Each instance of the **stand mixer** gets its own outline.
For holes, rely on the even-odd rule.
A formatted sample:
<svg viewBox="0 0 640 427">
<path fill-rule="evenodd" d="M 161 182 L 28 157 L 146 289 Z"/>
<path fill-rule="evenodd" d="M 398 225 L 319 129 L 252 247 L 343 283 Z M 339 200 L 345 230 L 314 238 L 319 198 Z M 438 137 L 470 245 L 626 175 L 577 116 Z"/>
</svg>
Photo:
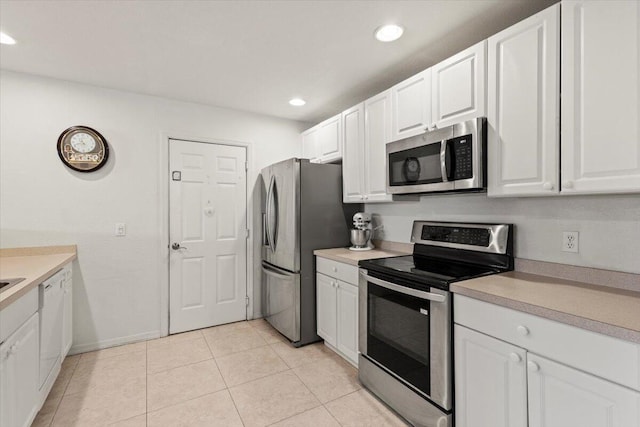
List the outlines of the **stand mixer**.
<svg viewBox="0 0 640 427">
<path fill-rule="evenodd" d="M 364 251 L 373 249 L 375 247 L 371 241 L 373 232 L 373 229 L 371 223 L 372 219 L 370 213 L 358 212 L 353 217 L 353 222 L 354 228 L 350 230 L 350 239 L 352 246 L 348 249 L 355 251 Z"/>
</svg>

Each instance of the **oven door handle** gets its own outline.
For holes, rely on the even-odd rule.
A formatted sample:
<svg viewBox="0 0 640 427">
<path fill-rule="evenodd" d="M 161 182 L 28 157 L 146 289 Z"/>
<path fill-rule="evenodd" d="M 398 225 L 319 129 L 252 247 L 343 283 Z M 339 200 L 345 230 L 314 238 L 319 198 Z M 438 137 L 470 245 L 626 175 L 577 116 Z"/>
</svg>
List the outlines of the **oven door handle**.
<svg viewBox="0 0 640 427">
<path fill-rule="evenodd" d="M 409 288 L 386 281 L 373 277 L 369 276 L 366 272 L 361 270 L 360 275 L 369 282 L 393 291 L 423 299 L 435 302 L 444 302 L 446 298 L 444 295 L 436 294 Z"/>
</svg>

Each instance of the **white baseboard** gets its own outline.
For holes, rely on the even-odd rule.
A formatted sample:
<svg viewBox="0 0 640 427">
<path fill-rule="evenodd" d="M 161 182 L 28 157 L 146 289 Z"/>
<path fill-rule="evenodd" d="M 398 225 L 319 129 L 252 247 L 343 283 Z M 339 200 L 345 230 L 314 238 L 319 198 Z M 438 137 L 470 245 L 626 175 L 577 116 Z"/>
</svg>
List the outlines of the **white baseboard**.
<svg viewBox="0 0 640 427">
<path fill-rule="evenodd" d="M 158 338 L 161 336 L 160 331 L 151 331 L 149 332 L 122 337 L 85 344 L 73 344 L 68 354 L 71 355 L 93 351 L 126 344 Z"/>
</svg>

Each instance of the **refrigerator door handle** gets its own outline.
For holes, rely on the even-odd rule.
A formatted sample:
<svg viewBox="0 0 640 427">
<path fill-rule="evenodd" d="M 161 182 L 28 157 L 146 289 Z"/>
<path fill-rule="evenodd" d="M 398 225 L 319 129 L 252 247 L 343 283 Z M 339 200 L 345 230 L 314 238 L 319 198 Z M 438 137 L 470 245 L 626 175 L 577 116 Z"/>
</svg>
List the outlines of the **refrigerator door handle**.
<svg viewBox="0 0 640 427">
<path fill-rule="evenodd" d="M 263 262 L 261 266 L 263 272 L 268 275 L 279 279 L 288 279 L 296 274 L 278 268 L 273 266 L 268 265 Z"/>
<path fill-rule="evenodd" d="M 262 213 L 262 245 L 266 247 L 270 247 L 269 242 L 267 228 L 267 221 L 266 217 L 267 215 L 266 213 Z"/>
<path fill-rule="evenodd" d="M 267 199 L 267 210 L 266 214 L 267 216 L 266 220 L 267 240 L 268 245 L 272 252 L 275 252 L 274 236 L 272 228 L 273 218 L 272 219 L 273 211 L 274 192 L 275 186 L 275 176 L 271 176 Z"/>
</svg>

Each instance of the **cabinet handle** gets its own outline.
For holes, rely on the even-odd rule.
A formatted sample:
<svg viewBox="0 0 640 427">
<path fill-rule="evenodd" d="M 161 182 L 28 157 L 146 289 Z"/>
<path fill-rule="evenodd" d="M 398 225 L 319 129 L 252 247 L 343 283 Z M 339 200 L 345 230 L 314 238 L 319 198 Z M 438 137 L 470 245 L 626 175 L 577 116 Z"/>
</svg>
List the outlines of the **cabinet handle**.
<svg viewBox="0 0 640 427">
<path fill-rule="evenodd" d="M 525 336 L 529 334 L 529 329 L 526 327 L 522 325 L 520 325 L 517 327 L 517 331 L 520 335 Z"/>
<path fill-rule="evenodd" d="M 536 372 L 540 370 L 540 368 L 538 364 L 532 361 L 528 361 L 527 365 L 529 370 L 529 371 Z"/>
<path fill-rule="evenodd" d="M 563 188 L 569 189 L 573 188 L 573 182 L 569 180 L 563 182 Z"/>
<path fill-rule="evenodd" d="M 515 363 L 519 363 L 522 359 L 521 359 L 520 355 L 514 352 L 511 352 L 509 356 L 510 360 Z"/>
<path fill-rule="evenodd" d="M 338 271 L 337 267 L 333 267 L 332 270 L 333 268 L 333 272 L 337 272 Z"/>
<path fill-rule="evenodd" d="M 368 196 L 365 195 L 364 198 L 366 201 L 368 198 Z"/>
<path fill-rule="evenodd" d="M 553 190 L 554 187 L 552 183 L 550 182 L 545 182 L 543 185 L 543 189 L 548 190 Z"/>
</svg>

